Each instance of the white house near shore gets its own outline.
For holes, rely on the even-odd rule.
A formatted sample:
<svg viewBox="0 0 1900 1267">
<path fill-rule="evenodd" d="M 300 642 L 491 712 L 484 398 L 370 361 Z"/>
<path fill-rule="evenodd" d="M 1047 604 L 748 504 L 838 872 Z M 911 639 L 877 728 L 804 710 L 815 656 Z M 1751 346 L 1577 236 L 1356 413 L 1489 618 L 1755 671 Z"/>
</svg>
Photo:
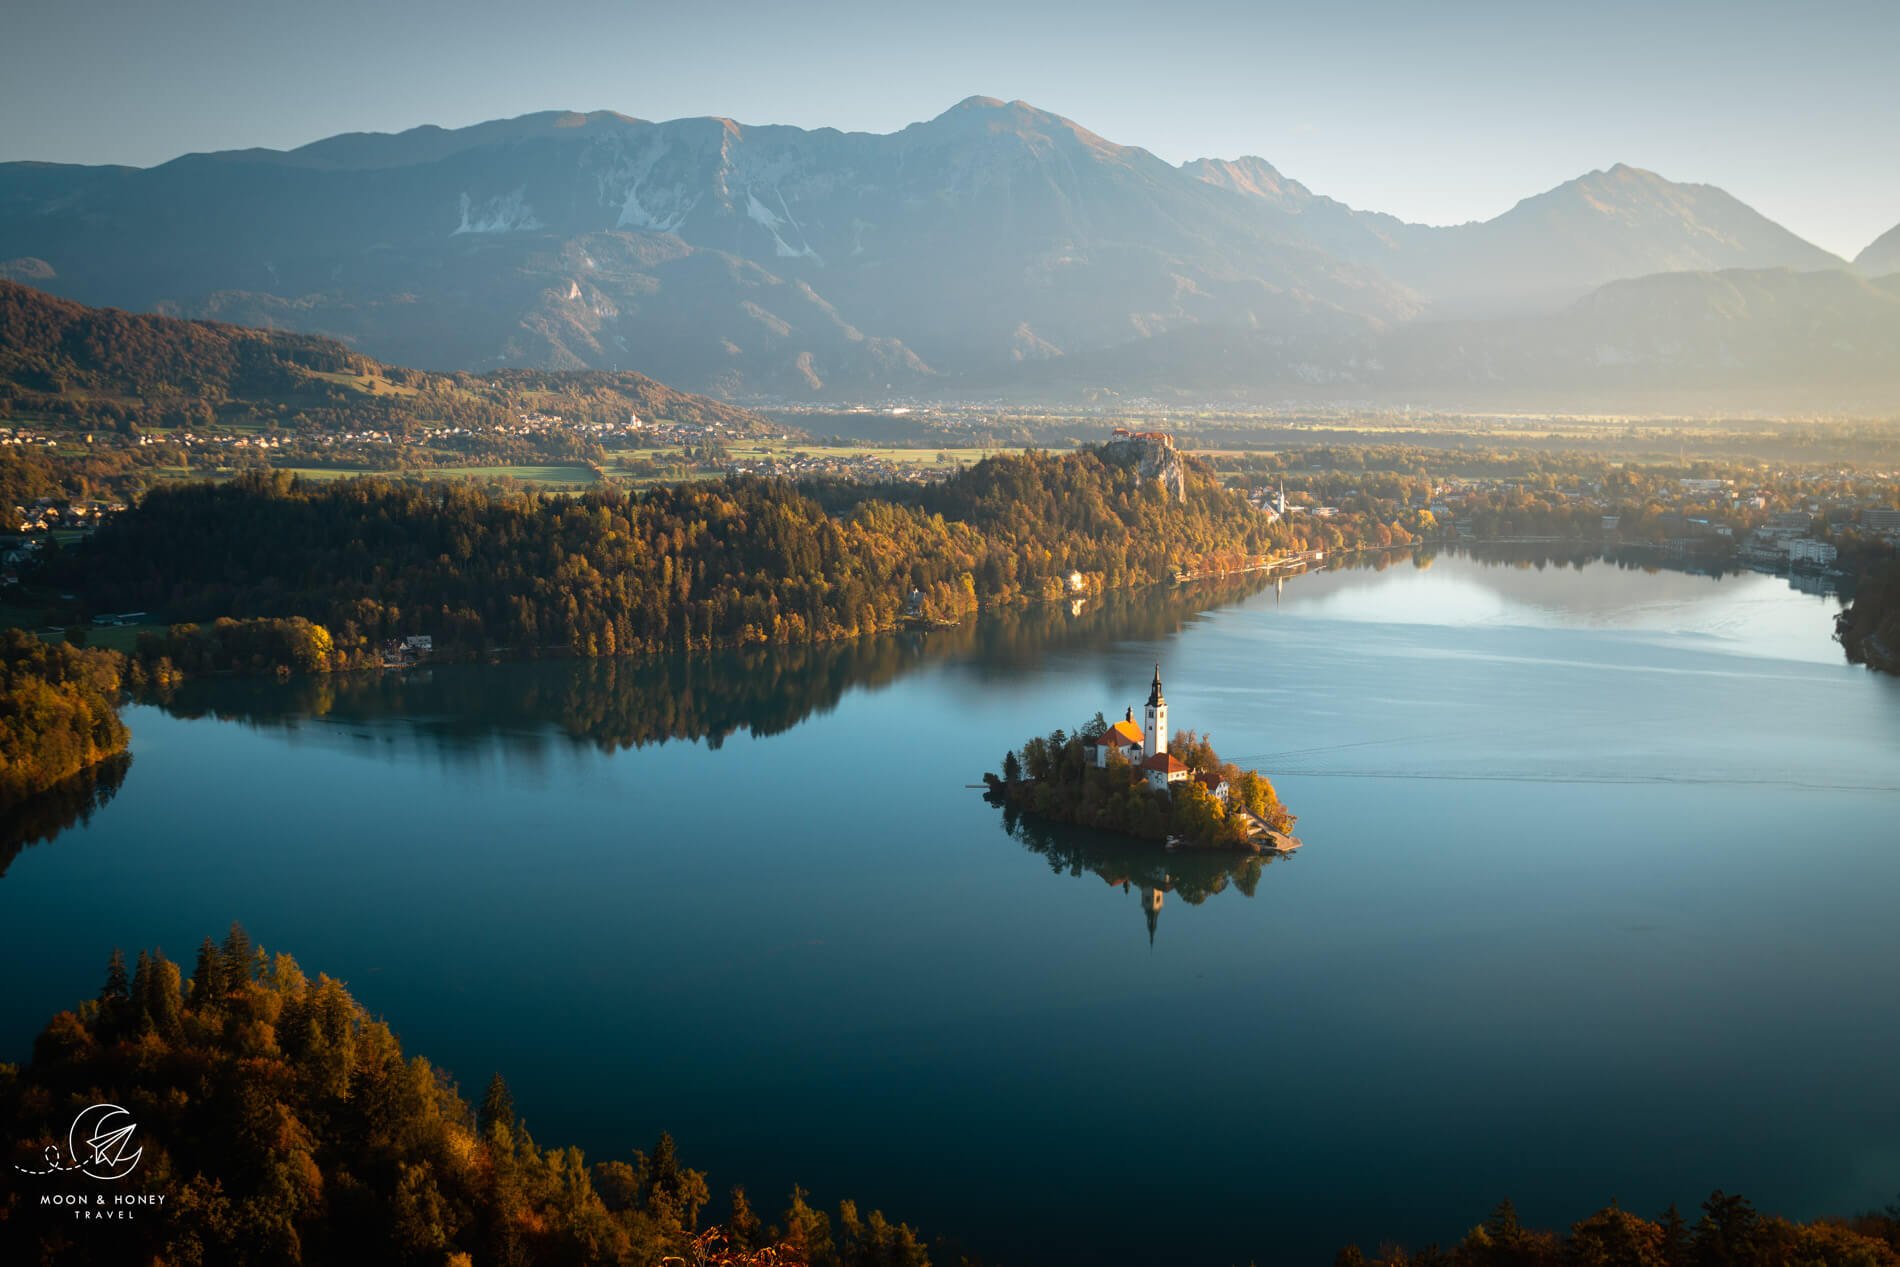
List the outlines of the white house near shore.
<svg viewBox="0 0 1900 1267">
<path fill-rule="evenodd" d="M 1150 786 L 1156 790 L 1167 791 L 1172 784 L 1183 782 L 1191 776 L 1188 766 L 1168 752 L 1168 714 L 1157 663 L 1149 695 L 1144 708 L 1144 727 L 1134 724 L 1131 708 L 1099 738 L 1086 742 L 1085 749 L 1097 767 L 1107 767 L 1112 754 L 1117 754 L 1141 769 Z"/>
</svg>

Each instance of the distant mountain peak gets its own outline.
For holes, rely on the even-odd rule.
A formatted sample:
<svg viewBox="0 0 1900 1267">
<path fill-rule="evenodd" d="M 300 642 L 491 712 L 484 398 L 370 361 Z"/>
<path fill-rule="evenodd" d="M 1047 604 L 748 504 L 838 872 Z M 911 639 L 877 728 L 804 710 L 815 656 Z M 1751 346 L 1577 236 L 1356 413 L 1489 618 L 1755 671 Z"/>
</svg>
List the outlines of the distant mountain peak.
<svg viewBox="0 0 1900 1267">
<path fill-rule="evenodd" d="M 1900 225 L 1896 225 L 1873 242 L 1858 255 L 1854 262 L 1857 269 L 1865 276 L 1872 277 L 1900 273 Z"/>
<path fill-rule="evenodd" d="M 1001 99 L 984 95 L 971 95 L 961 100 L 937 117 L 942 118 L 962 112 L 968 112 L 982 110 L 998 110 L 1006 108 L 1007 104 Z"/>
<path fill-rule="evenodd" d="M 1183 163 L 1180 168 L 1188 174 L 1210 184 L 1290 208 L 1312 197 L 1311 191 L 1301 183 L 1286 177 L 1266 159 L 1251 154 L 1234 159 L 1200 158 Z"/>
<path fill-rule="evenodd" d="M 979 128 L 991 135 L 1010 135 L 1023 138 L 1041 136 L 1055 138 L 1066 135 L 1087 147 L 1104 154 L 1145 153 L 1107 140 L 1068 118 L 1019 99 L 1005 101 L 989 96 L 970 96 L 925 123 L 912 125 L 913 129 L 932 131 L 961 128 Z"/>
</svg>

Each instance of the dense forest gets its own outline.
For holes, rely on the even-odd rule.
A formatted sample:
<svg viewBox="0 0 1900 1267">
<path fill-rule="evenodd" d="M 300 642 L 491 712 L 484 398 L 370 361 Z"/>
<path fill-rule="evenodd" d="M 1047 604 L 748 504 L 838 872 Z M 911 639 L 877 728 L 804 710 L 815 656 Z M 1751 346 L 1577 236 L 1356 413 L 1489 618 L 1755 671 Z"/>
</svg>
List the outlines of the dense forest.
<svg viewBox="0 0 1900 1267">
<path fill-rule="evenodd" d="M 1112 753 L 1105 768 L 1094 765 L 1085 746 L 1109 731 L 1109 723 L 1099 714 L 1072 735 L 1061 730 L 1029 739 L 1020 750 L 1004 754 L 1002 773 L 984 776 L 992 800 L 1017 810 L 1057 821 L 1153 840 L 1175 837 L 1202 846 L 1251 850 L 1259 848 L 1254 821 L 1275 832 L 1287 832 L 1294 822 L 1269 781 L 1258 773 L 1220 760 L 1210 740 L 1189 730 L 1172 737 L 1168 751 L 1188 767 L 1189 777 L 1163 793 L 1150 787 L 1143 772 L 1117 753 Z M 1199 780 L 1216 778 L 1224 791 L 1219 797 Z"/>
<path fill-rule="evenodd" d="M 373 429 L 401 435 L 419 426 L 472 426 L 511 422 L 518 410 L 537 409 L 579 421 L 622 422 L 631 411 L 644 419 L 729 426 L 742 431 L 780 430 L 747 411 L 673 389 L 638 373 L 503 371 L 490 374 L 432 373 L 385 365 L 328 338 L 80 305 L 13 282 L 0 280 L 0 420 L 35 418 L 105 431 L 238 426 L 321 432 Z"/>
<path fill-rule="evenodd" d="M 0 1114 L 11 1155 L 0 1171 L 0 1262 L 26 1264 L 161 1262 L 179 1267 L 225 1264 L 654 1264 L 660 1261 L 822 1267 L 928 1267 L 929 1256 L 913 1230 L 843 1201 L 834 1218 L 795 1188 L 783 1215 L 768 1227 L 740 1186 L 729 1189 L 719 1226 L 701 1225 L 713 1201 L 708 1176 L 683 1164 L 669 1136 L 629 1158 L 589 1163 L 577 1149 L 540 1146 L 525 1127 L 499 1074 L 472 1107 L 444 1072 L 420 1056 L 405 1057 L 396 1036 L 327 975 L 310 980 L 288 955 L 269 955 L 235 924 L 221 944 L 204 940 L 189 978 L 161 954 L 140 952 L 131 970 L 115 950 L 99 996 L 53 1018 L 24 1067 L 0 1065 Z M 115 1193 L 164 1195 L 157 1215 L 105 1225 L 77 1222 L 70 1210 L 40 1206 L 44 1192 L 101 1188 L 34 1172 L 65 1150 L 74 1113 L 100 1101 L 124 1107 L 137 1124 L 138 1166 L 115 1185 Z"/>
<path fill-rule="evenodd" d="M 1369 1257 L 1358 1246 L 1349 1246 L 1335 1257 L 1335 1267 L 1893 1267 L 1900 1262 L 1900 1205 L 1850 1219 L 1824 1219 L 1802 1224 L 1759 1213 L 1745 1197 L 1717 1190 L 1705 1201 L 1697 1218 L 1690 1224 L 1673 1206 L 1652 1221 L 1612 1204 L 1559 1233 L 1524 1227 L 1510 1201 L 1505 1201 L 1447 1251 L 1434 1246 L 1416 1252 L 1388 1244 Z"/>
<path fill-rule="evenodd" d="M 1841 615 L 1838 625 L 1839 636 L 1850 660 L 1893 673 L 1900 673 L 1900 560 L 1890 559 L 1862 576 L 1856 588 L 1852 603 Z"/>
<path fill-rule="evenodd" d="M 1141 476 L 1136 460 L 1108 446 L 1074 453 L 987 459 L 936 487 L 827 484 L 808 489 L 752 477 L 631 492 L 611 488 L 566 497 L 455 486 L 413 487 L 373 479 L 314 486 L 281 473 L 253 473 L 228 484 L 161 487 L 66 558 L 55 578 L 99 610 L 150 609 L 173 621 L 199 621 L 230 613 L 308 619 L 326 627 L 338 652 L 349 655 L 384 639 L 426 633 L 445 654 L 569 652 L 584 655 L 835 639 L 893 628 L 906 620 L 956 620 L 983 603 L 1058 596 L 1072 572 L 1096 590 L 1167 580 L 1179 570 L 1225 571 L 1276 549 L 1285 533 L 1199 469 L 1191 471 L 1180 499 Z"/>
<path fill-rule="evenodd" d="M 129 736 L 116 711 L 123 661 L 117 654 L 47 643 L 23 630 L 0 629 L 0 811 L 10 812 L 21 802 L 50 791 L 125 751 Z"/>
</svg>

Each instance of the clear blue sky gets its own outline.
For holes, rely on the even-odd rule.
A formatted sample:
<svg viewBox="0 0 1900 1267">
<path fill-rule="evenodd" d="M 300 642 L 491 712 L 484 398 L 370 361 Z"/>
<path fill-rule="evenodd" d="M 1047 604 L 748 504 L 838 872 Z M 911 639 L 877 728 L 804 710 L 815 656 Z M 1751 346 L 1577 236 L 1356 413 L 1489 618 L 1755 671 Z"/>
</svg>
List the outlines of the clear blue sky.
<svg viewBox="0 0 1900 1267">
<path fill-rule="evenodd" d="M 1716 183 L 1812 241 L 1849 257 L 1900 220 L 1900 4 L 1893 0 L 1805 3 L 1430 3 L 1425 0 L 1291 5 L 1185 0 L 1170 3 L 808 0 L 535 5 L 531 0 L 58 0 L 8 5 L 0 24 L 0 158 L 150 164 L 190 151 L 258 145 L 283 148 L 342 131 L 461 124 L 548 108 L 612 109 L 649 119 L 720 113 L 744 121 L 889 131 L 975 94 L 1024 99 L 1171 160 L 1257 153 L 1319 192 L 1431 224 L 1493 216 L 1524 196 L 1622 160 L 1680 180 Z"/>
</svg>

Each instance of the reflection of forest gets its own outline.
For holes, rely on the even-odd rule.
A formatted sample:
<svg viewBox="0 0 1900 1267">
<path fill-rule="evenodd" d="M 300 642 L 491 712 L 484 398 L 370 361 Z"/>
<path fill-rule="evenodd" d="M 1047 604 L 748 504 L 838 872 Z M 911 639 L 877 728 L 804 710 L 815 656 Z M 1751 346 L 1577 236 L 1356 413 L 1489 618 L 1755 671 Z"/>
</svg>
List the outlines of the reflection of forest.
<svg viewBox="0 0 1900 1267">
<path fill-rule="evenodd" d="M 1264 868 L 1283 856 L 1224 850 L 1165 851 L 1156 842 L 1135 840 L 1024 814 L 1007 805 L 1003 807 L 1004 829 L 1027 848 L 1046 857 L 1053 872 L 1079 878 L 1091 874 L 1108 885 L 1138 895 L 1152 944 L 1166 896 L 1171 894 L 1193 907 L 1232 886 L 1244 896 L 1253 897 Z"/>
<path fill-rule="evenodd" d="M 92 814 L 111 800 L 120 787 L 131 764 L 130 754 L 121 754 L 98 763 L 28 799 L 5 807 L 4 826 L 0 826 L 0 877 L 26 847 L 48 841 L 71 826 L 89 820 Z"/>
<path fill-rule="evenodd" d="M 307 717 L 367 727 L 390 723 L 452 755 L 500 744 L 517 751 L 538 749 L 560 734 L 610 751 L 679 739 L 717 744 L 731 734 L 776 735 L 835 705 L 853 688 L 878 689 L 917 669 L 946 664 L 976 675 L 1016 672 L 1058 651 L 1166 639 L 1204 611 L 1245 598 L 1274 583 L 1259 573 L 1180 586 L 1119 591 L 1084 601 L 996 609 L 954 627 L 879 635 L 842 642 L 782 645 L 688 655 L 548 661 L 492 667 L 462 665 L 420 670 L 304 676 L 286 683 L 264 678 L 229 677 L 188 680 L 157 700 L 171 713 L 291 727 Z M 1480 562 L 1508 567 L 1656 566 L 1656 558 L 1609 558 L 1600 550 L 1531 545 L 1471 551 Z M 1383 570 L 1395 566 L 1430 567 L 1433 554 L 1423 550 L 1374 552 L 1330 560 L 1331 568 Z"/>
<path fill-rule="evenodd" d="M 156 700 L 172 714 L 292 727 L 305 717 L 364 726 L 396 721 L 451 752 L 499 741 L 513 747 L 535 747 L 547 742 L 550 727 L 607 751 L 675 740 L 703 740 L 713 746 L 737 731 L 762 736 L 787 731 L 815 712 L 829 711 L 853 688 L 878 689 L 919 668 L 954 663 L 979 672 L 1034 663 L 1050 652 L 1078 645 L 1103 646 L 1170 636 L 1201 611 L 1247 597 L 1268 584 L 1263 576 L 1253 575 L 1186 586 L 1120 592 L 1079 604 L 1045 604 L 1001 609 L 951 628 L 879 635 L 843 642 L 784 645 L 688 655 L 580 660 L 309 676 L 285 682 L 261 678 L 206 678 L 186 681 Z"/>
<path fill-rule="evenodd" d="M 1672 571 L 1695 575 L 1734 575 L 1747 570 L 1724 560 L 1672 555 L 1645 545 L 1601 546 L 1570 542 L 1528 542 L 1524 543 L 1476 543 L 1468 545 L 1424 545 L 1406 549 L 1376 550 L 1337 554 L 1328 560 L 1329 571 L 1360 570 L 1383 571 L 1402 564 L 1427 571 L 1438 557 L 1466 558 L 1484 567 L 1528 569 L 1568 568 L 1580 571 L 1595 563 L 1618 569 L 1653 572 Z"/>
</svg>

